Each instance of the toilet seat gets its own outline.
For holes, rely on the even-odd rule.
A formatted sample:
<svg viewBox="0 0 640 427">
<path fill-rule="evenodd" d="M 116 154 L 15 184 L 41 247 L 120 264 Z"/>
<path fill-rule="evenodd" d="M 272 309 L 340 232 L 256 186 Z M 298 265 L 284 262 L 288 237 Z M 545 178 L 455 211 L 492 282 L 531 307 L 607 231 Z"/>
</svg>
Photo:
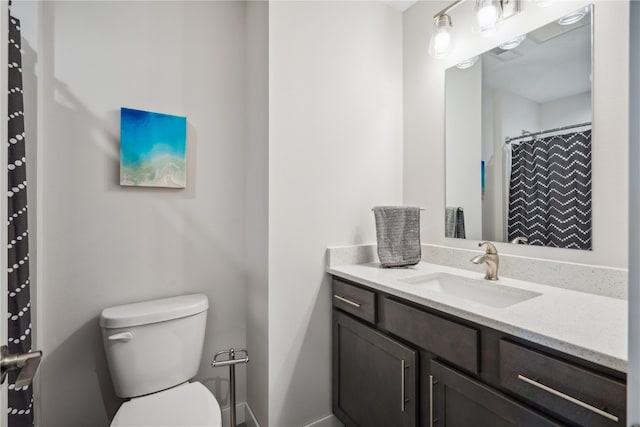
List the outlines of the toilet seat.
<svg viewBox="0 0 640 427">
<path fill-rule="evenodd" d="M 119 409 L 111 423 L 111 427 L 171 426 L 208 427 L 222 427 L 220 406 L 215 398 L 205 386 L 197 382 L 183 384 L 163 391 L 140 397 L 134 398 L 124 403 Z"/>
</svg>

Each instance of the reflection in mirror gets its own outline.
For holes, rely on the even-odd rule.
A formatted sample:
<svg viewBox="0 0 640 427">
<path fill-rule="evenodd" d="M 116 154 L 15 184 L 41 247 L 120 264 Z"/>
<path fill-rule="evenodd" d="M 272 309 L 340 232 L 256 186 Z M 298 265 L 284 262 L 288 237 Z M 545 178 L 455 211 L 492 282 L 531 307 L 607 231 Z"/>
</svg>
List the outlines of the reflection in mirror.
<svg viewBox="0 0 640 427">
<path fill-rule="evenodd" d="M 592 24 L 593 6 L 588 6 L 527 34 L 504 42 L 497 47 L 446 70 L 446 198 L 445 237 L 499 241 L 520 244 L 588 250 L 592 250 L 591 161 L 592 84 Z"/>
</svg>

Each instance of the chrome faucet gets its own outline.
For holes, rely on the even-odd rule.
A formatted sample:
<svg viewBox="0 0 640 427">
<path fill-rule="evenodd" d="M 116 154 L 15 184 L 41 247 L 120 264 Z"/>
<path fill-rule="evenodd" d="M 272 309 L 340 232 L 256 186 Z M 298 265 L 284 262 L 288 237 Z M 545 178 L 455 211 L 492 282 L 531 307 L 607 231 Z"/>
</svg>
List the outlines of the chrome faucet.
<svg viewBox="0 0 640 427">
<path fill-rule="evenodd" d="M 485 241 L 478 244 L 479 247 L 486 245 L 487 247 L 485 255 L 478 255 L 470 260 L 475 264 L 480 264 L 484 263 L 486 268 L 486 273 L 484 278 L 487 280 L 498 280 L 498 275 L 499 259 L 497 249 L 491 242 Z"/>
</svg>

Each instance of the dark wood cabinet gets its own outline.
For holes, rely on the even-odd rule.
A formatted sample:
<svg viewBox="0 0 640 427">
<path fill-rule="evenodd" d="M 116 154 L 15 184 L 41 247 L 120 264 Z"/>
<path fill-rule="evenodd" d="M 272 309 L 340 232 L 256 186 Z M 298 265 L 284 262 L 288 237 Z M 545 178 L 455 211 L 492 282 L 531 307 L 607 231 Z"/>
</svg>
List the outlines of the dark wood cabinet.
<svg viewBox="0 0 640 427">
<path fill-rule="evenodd" d="M 478 354 L 479 342 L 479 330 L 451 321 L 408 306 L 395 300 L 387 299 L 383 316 L 383 323 L 386 330 L 415 344 L 472 373 L 478 374 L 479 370 L 479 358 Z"/>
<path fill-rule="evenodd" d="M 348 427 L 354 426 L 371 427 L 416 427 L 417 415 L 417 352 L 351 317 L 334 309 L 333 320 L 333 408 L 335 415 Z"/>
<path fill-rule="evenodd" d="M 347 427 L 401 427 L 414 426 L 427 427 L 574 426 L 623 427 L 626 422 L 626 378 L 625 374 L 467 320 L 457 316 L 420 305 L 402 298 L 343 280 L 334 280 L 333 313 L 333 412 Z"/>
<path fill-rule="evenodd" d="M 548 418 L 486 385 L 471 378 L 435 360 L 432 360 L 430 382 L 433 393 L 430 397 L 427 392 L 426 398 L 431 400 L 427 403 L 431 408 L 429 412 L 432 417 L 432 427 L 438 427 L 502 427 L 510 426 L 533 427 L 541 427 L 562 426 L 557 422 Z"/>
<path fill-rule="evenodd" d="M 500 370 L 500 380 L 503 387 L 521 397 L 528 402 L 542 406 L 573 425 L 588 427 L 602 427 L 626 425 L 626 387 L 623 382 L 585 369 L 570 363 L 565 362 L 506 340 L 500 340 L 501 365 Z"/>
</svg>

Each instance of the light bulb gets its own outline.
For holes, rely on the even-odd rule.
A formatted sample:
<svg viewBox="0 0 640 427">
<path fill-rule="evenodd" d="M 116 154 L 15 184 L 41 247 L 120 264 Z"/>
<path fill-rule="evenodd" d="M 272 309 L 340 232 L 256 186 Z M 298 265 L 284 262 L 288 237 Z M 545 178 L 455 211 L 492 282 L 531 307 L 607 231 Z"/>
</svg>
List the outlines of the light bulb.
<svg viewBox="0 0 640 427">
<path fill-rule="evenodd" d="M 478 30 L 483 33 L 491 32 L 495 31 L 499 19 L 501 15 L 501 7 L 498 2 L 498 0 L 477 0 L 476 5 L 476 22 Z"/>
<path fill-rule="evenodd" d="M 434 36 L 434 49 L 437 56 L 445 55 L 448 53 L 451 40 L 451 35 L 447 32 L 440 32 Z"/>
<path fill-rule="evenodd" d="M 441 15 L 434 19 L 434 27 L 429 46 L 429 55 L 438 59 L 446 57 L 450 52 L 452 48 L 451 19 L 448 15 Z"/>
</svg>

